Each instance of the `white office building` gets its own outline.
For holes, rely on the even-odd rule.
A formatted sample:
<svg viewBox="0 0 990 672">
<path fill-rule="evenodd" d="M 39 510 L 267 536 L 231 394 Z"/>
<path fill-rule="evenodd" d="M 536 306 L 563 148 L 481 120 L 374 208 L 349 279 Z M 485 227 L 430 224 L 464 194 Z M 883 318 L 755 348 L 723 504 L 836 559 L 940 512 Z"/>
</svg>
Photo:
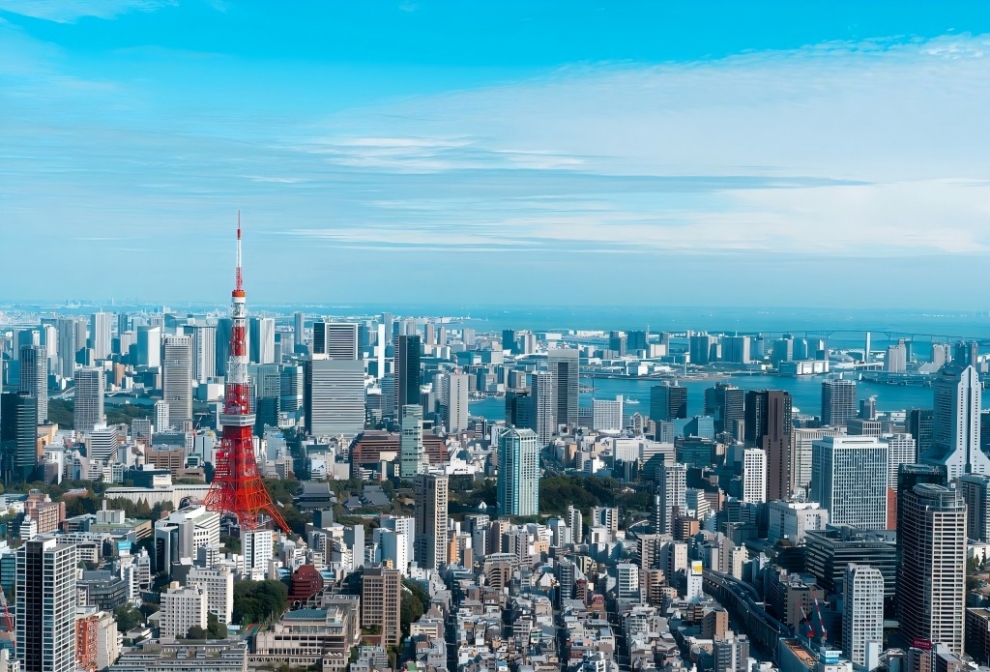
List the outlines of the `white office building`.
<svg viewBox="0 0 990 672">
<path fill-rule="evenodd" d="M 187 580 L 187 585 L 199 587 L 206 594 L 208 612 L 214 614 L 220 623 L 227 624 L 231 623 L 232 617 L 234 586 L 234 575 L 230 568 L 225 566 L 214 566 L 212 567 L 195 567 L 190 570 Z"/>
<path fill-rule="evenodd" d="M 742 500 L 749 503 L 757 504 L 766 502 L 766 482 L 767 478 L 766 457 L 765 451 L 759 448 L 746 448 L 743 455 Z"/>
<path fill-rule="evenodd" d="M 185 638 L 192 627 L 197 626 L 205 630 L 207 626 L 208 600 L 206 592 L 198 586 L 192 586 L 180 587 L 177 582 L 173 582 L 168 590 L 161 595 L 160 639 L 164 642 L 172 642 L 181 638 Z"/>
<path fill-rule="evenodd" d="M 829 511 L 830 523 L 834 525 L 849 525 L 869 530 L 886 530 L 887 506 L 887 481 L 888 477 L 887 446 L 876 437 L 864 436 L 847 436 L 843 437 L 826 437 L 813 443 L 813 472 L 811 498 Z"/>
<path fill-rule="evenodd" d="M 843 628 L 842 635 L 843 654 L 852 662 L 856 669 L 873 670 L 879 666 L 879 656 L 883 646 L 883 621 L 884 577 L 879 569 L 865 565 L 848 564 L 844 578 Z"/>
<path fill-rule="evenodd" d="M 592 426 L 594 430 L 609 433 L 618 433 L 622 431 L 624 425 L 623 420 L 623 399 L 620 394 L 615 400 L 603 400 L 597 399 L 593 400 L 593 417 Z"/>
</svg>

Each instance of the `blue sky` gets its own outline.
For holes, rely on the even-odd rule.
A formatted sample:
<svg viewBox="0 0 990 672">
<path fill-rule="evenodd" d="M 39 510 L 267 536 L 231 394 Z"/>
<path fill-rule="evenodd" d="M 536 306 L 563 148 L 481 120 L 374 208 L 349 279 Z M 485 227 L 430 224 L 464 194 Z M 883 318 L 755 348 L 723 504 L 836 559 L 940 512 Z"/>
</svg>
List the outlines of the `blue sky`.
<svg viewBox="0 0 990 672">
<path fill-rule="evenodd" d="M 153 0 L 0 0 L 0 300 L 125 299 L 222 303 L 231 283 L 231 233 L 238 208 L 244 215 L 248 296 L 265 303 L 595 304 L 910 307 L 981 310 L 990 252 L 990 135 L 986 132 L 990 95 L 990 9 L 981 3 L 475 2 L 160 2 Z"/>
</svg>

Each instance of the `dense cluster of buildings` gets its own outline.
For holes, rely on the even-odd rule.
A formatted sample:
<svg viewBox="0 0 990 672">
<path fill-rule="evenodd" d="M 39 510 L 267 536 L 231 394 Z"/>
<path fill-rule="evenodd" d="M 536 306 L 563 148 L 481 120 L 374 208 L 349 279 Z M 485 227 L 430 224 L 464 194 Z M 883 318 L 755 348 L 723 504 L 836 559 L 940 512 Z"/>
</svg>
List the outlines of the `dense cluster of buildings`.
<svg viewBox="0 0 990 672">
<path fill-rule="evenodd" d="M 990 461 L 985 450 L 978 351 L 971 344 L 933 348 L 932 361 L 919 366 L 905 341 L 876 358 L 868 344 L 857 362 L 863 371 L 931 377 L 932 408 L 879 413 L 873 399 L 859 399 L 856 378 L 835 375 L 843 366 L 820 340 L 731 334 L 479 332 L 446 320 L 381 317 L 344 322 L 308 316 L 251 317 L 247 335 L 256 460 L 265 477 L 300 480 L 291 505 L 306 521 L 289 535 L 268 528 L 244 530 L 203 505 L 218 447 L 231 320 L 211 314 L 182 316 L 167 312 L 28 318 L 1 327 L 4 389 L 0 411 L 0 466 L 7 489 L 0 578 L 14 626 L 0 650 L 0 670 L 231 670 L 266 669 L 491 671 L 745 670 L 930 672 L 990 661 L 990 594 L 981 593 L 979 568 L 990 553 Z M 716 380 L 704 393 L 703 414 L 689 416 L 689 390 L 668 373 L 761 367 L 789 375 L 822 373 L 820 414 L 799 414 L 786 390 L 747 390 Z M 589 371 L 658 378 L 641 413 L 621 398 L 582 403 L 582 375 Z M 264 623 L 238 622 L 234 587 L 242 581 L 274 581 L 285 585 L 286 603 Z M 541 478 L 572 477 L 596 492 L 597 504 L 541 501 Z M 504 398 L 504 421 L 471 416 L 472 398 Z M 99 483 L 103 508 L 81 515 L 70 500 L 90 493 L 80 482 Z M 148 610 L 125 633 L 117 621 L 142 604 Z M 144 410 L 125 423 L 123 399 Z"/>
</svg>

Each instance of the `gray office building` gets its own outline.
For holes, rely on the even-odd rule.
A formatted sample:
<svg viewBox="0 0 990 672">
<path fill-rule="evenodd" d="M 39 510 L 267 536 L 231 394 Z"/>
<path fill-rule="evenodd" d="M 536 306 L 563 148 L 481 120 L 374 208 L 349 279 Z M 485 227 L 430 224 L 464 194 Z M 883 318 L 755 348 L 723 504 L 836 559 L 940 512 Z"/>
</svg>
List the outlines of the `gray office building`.
<svg viewBox="0 0 990 672">
<path fill-rule="evenodd" d="M 557 425 L 565 425 L 569 428 L 577 427 L 578 421 L 580 362 L 580 354 L 577 350 L 561 349 L 549 349 L 548 354 L 548 369 L 551 375 L 555 407 L 555 421 Z"/>
<path fill-rule="evenodd" d="M 857 387 L 855 381 L 844 379 L 829 379 L 822 382 L 822 394 L 821 411 L 822 425 L 830 427 L 844 427 L 848 421 L 856 416 L 857 410 Z"/>
<path fill-rule="evenodd" d="M 365 420 L 364 364 L 360 361 L 323 359 L 310 359 L 305 362 L 304 401 L 305 424 L 306 432 L 312 436 L 332 436 L 343 435 L 352 437 L 363 431 Z"/>
</svg>

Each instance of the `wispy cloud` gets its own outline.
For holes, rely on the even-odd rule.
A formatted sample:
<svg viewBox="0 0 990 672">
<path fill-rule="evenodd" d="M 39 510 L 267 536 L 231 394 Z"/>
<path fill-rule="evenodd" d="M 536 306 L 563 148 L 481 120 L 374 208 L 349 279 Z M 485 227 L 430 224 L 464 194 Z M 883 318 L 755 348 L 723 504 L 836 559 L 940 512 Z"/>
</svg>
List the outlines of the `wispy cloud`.
<svg viewBox="0 0 990 672">
<path fill-rule="evenodd" d="M 0 0 L 0 11 L 8 12 L 61 23 L 72 23 L 81 18 L 90 17 L 109 19 L 131 11 L 154 11 L 162 7 L 177 4 L 176 0 Z"/>
</svg>

